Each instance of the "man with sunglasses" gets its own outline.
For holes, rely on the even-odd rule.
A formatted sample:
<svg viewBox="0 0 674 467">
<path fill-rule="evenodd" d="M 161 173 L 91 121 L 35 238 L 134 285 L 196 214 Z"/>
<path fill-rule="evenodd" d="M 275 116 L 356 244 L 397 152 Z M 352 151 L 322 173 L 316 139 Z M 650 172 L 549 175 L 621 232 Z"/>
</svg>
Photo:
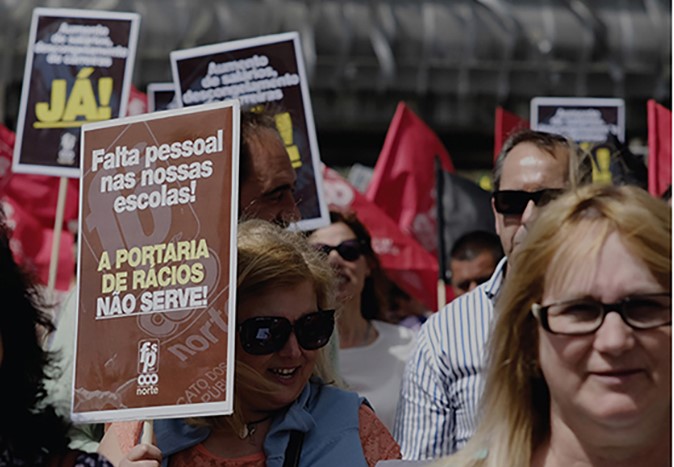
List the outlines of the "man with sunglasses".
<svg viewBox="0 0 674 467">
<path fill-rule="evenodd" d="M 495 190 L 492 196 L 496 230 L 506 255 L 499 263 L 490 279 L 473 290 L 463 295 L 429 318 L 419 332 L 416 348 L 405 370 L 393 435 L 400 444 L 404 459 L 431 459 L 454 453 L 466 443 L 474 431 L 481 389 L 482 372 L 485 366 L 486 344 L 490 330 L 495 301 L 506 273 L 507 258 L 524 238 L 539 209 L 564 190 L 575 186 L 588 175 L 587 169 L 580 156 L 562 136 L 528 130 L 523 130 L 511 136 L 504 145 L 495 163 L 493 174 Z"/>
</svg>

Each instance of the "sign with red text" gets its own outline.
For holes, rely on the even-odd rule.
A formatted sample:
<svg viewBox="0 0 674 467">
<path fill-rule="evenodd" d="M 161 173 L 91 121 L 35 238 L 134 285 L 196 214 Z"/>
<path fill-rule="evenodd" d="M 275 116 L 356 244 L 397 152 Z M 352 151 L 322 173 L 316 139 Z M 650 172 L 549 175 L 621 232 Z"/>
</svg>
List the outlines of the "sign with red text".
<svg viewBox="0 0 674 467">
<path fill-rule="evenodd" d="M 82 130 L 83 171 L 80 194 L 80 235 L 77 332 L 72 420 L 84 422 L 231 414 L 235 333 L 228 333 L 228 323 L 234 322 L 234 294 L 236 287 L 236 229 L 238 198 L 239 102 L 225 102 L 85 125 Z"/>
<path fill-rule="evenodd" d="M 275 113 L 276 125 L 297 176 L 294 196 L 301 214 L 301 219 L 295 227 L 302 230 L 315 229 L 329 224 L 329 214 L 323 195 L 319 153 L 299 34 L 294 32 L 210 45 L 186 50 L 171 52 L 171 66 L 179 104 L 186 107 L 226 99 L 238 99 L 245 108 L 269 104 L 278 109 Z"/>
<path fill-rule="evenodd" d="M 137 41 L 140 16 L 134 13 L 115 13 L 102 11 L 36 8 L 33 13 L 26 60 L 13 164 L 13 172 L 70 177 L 80 177 L 80 127 L 85 123 L 106 120 L 125 115 Z"/>
</svg>

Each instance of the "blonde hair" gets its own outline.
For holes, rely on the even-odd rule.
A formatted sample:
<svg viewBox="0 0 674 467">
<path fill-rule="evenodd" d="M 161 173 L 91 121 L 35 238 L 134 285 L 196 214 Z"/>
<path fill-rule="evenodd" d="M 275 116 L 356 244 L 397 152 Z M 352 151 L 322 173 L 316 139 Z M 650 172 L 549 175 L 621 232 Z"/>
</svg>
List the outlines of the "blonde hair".
<svg viewBox="0 0 674 467">
<path fill-rule="evenodd" d="M 494 326 L 489 345 L 489 356 L 479 424 L 475 434 L 461 452 L 437 464 L 442 465 L 480 467 L 521 467 L 530 465 L 532 452 L 548 437 L 550 402 L 548 389 L 537 363 L 539 326 L 530 312 L 533 303 L 541 300 L 545 287 L 553 280 L 564 280 L 573 274 L 579 263 L 594 263 L 608 235 L 615 232 L 631 254 L 641 259 L 663 289 L 671 291 L 671 210 L 665 202 L 652 197 L 642 189 L 630 186 L 589 185 L 568 193 L 544 208 L 524 241 L 509 260 L 507 278 L 497 300 Z"/>
<path fill-rule="evenodd" d="M 288 231 L 272 223 L 256 219 L 241 221 L 238 226 L 237 241 L 237 302 L 240 303 L 248 298 L 277 289 L 295 285 L 308 281 L 313 284 L 317 299 L 319 309 L 335 309 L 335 278 L 334 273 L 325 258 L 309 244 L 304 234 Z M 238 433 L 242 431 L 247 422 L 236 408 L 240 406 L 238 393 L 253 391 L 263 397 L 274 392 L 275 387 L 266 381 L 263 376 L 237 360 L 235 371 L 234 413 L 230 416 L 200 422 L 192 419 L 190 423 L 222 425 L 223 420 Z M 337 380 L 329 354 L 329 346 L 318 349 L 318 355 L 312 375 L 326 383 L 331 383 Z"/>
</svg>

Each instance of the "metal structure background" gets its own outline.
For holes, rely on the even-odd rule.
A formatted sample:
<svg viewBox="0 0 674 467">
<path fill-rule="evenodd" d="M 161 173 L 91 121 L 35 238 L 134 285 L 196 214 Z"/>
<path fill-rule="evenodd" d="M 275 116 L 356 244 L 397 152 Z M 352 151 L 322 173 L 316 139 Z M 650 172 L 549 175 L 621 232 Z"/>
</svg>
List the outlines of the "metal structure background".
<svg viewBox="0 0 674 467">
<path fill-rule="evenodd" d="M 331 165 L 374 164 L 398 100 L 405 100 L 442 136 L 459 169 L 490 168 L 494 107 L 499 105 L 528 118 L 529 100 L 535 96 L 621 97 L 627 102 L 628 137 L 646 137 L 646 99 L 653 98 L 671 107 L 671 2 L 663 0 L 230 0 L 0 0 L 0 91 L 0 116 L 12 126 L 16 116 L 32 7 L 38 6 L 137 11 L 142 17 L 134 84 L 143 91 L 147 83 L 171 80 L 168 53 L 173 50 L 246 37 L 295 30 L 301 33 L 323 161 Z"/>
</svg>

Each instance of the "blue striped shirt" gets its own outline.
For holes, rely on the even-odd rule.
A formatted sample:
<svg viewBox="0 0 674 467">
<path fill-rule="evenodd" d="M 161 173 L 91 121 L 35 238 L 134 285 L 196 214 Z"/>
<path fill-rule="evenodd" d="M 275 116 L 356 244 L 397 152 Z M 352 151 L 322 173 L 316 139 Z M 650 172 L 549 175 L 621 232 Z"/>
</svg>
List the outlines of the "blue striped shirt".
<svg viewBox="0 0 674 467">
<path fill-rule="evenodd" d="M 498 265 L 490 279 L 472 291 L 459 297 L 429 318 L 419 331 L 416 347 L 405 368 L 393 434 L 401 448 L 403 459 L 431 459 L 451 454 L 463 446 L 474 432 L 479 400 L 482 388 L 482 372 L 484 367 L 486 344 L 492 322 L 495 297 L 501 288 L 506 262 L 506 257 Z"/>
</svg>

